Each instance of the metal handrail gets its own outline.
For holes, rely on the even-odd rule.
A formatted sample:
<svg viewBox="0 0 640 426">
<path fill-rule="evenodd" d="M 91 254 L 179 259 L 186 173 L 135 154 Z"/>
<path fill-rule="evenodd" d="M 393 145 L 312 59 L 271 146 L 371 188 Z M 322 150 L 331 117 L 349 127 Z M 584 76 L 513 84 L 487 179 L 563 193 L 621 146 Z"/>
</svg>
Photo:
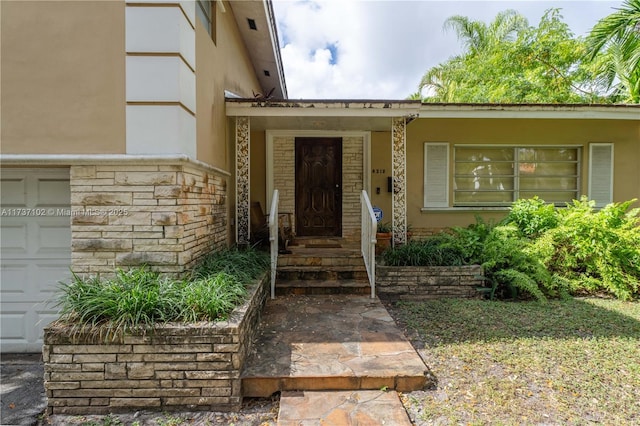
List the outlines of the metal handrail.
<svg viewBox="0 0 640 426">
<path fill-rule="evenodd" d="M 279 192 L 275 188 L 272 198 L 268 223 L 270 247 L 271 267 L 271 299 L 275 299 L 275 286 L 278 257 L 278 230 L 279 232 L 278 214 Z"/>
<path fill-rule="evenodd" d="M 371 290 L 371 298 L 375 298 L 375 253 L 377 222 L 369 197 L 366 191 L 364 189 L 361 194 L 361 250 L 370 284 Z"/>
</svg>

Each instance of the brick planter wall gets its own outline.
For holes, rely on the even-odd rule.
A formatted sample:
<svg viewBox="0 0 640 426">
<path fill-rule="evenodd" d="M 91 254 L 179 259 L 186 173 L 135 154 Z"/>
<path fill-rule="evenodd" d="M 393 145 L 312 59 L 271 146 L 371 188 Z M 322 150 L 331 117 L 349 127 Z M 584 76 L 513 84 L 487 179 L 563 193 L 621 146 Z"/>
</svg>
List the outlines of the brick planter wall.
<svg viewBox="0 0 640 426">
<path fill-rule="evenodd" d="M 400 267 L 376 265 L 376 290 L 379 295 L 406 300 L 417 300 L 447 298 L 478 298 L 481 294 L 475 289 L 484 283 L 480 277 L 483 271 L 480 265 L 453 267 Z"/>
<path fill-rule="evenodd" d="M 261 281 L 250 288 L 247 301 L 232 312 L 228 321 L 212 323 L 199 323 L 192 325 L 171 324 L 144 335 L 125 336 L 114 342 L 106 343 L 93 334 L 72 332 L 69 328 L 55 323 L 45 329 L 43 352 L 45 367 L 45 388 L 47 393 L 49 414 L 101 414 L 132 411 L 140 409 L 167 411 L 182 410 L 238 410 L 242 402 L 240 373 L 259 325 L 260 314 L 268 296 L 270 275 L 266 274 Z"/>
</svg>

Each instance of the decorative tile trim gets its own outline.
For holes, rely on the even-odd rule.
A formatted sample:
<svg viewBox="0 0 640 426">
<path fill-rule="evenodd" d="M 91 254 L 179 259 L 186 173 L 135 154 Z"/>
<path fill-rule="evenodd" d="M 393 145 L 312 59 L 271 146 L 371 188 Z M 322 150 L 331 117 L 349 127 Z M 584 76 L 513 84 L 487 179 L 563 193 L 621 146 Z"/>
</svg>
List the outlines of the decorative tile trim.
<svg viewBox="0 0 640 426">
<path fill-rule="evenodd" d="M 406 146 L 406 119 L 403 117 L 392 118 L 392 170 L 393 182 L 392 207 L 393 245 L 406 243 Z"/>
<path fill-rule="evenodd" d="M 250 121 L 248 117 L 236 117 L 236 207 L 237 239 L 238 244 L 249 244 L 250 238 L 250 157 Z"/>
</svg>

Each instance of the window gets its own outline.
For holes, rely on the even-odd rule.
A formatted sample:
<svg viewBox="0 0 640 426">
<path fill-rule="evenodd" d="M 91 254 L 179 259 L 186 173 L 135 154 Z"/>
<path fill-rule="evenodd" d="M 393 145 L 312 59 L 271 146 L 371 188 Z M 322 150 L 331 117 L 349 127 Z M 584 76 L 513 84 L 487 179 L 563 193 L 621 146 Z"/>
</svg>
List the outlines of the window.
<svg viewBox="0 0 640 426">
<path fill-rule="evenodd" d="M 513 201 L 537 196 L 548 202 L 562 205 L 575 199 L 579 198 L 580 148 L 575 147 L 455 146 L 454 151 L 454 206 L 499 206 L 510 205 Z"/>
<path fill-rule="evenodd" d="M 502 206 L 510 204 L 517 199 L 537 196 L 550 203 L 564 204 L 578 198 L 580 177 L 580 148 L 574 147 L 459 146 L 454 148 L 455 161 L 454 166 L 453 206 Z"/>
<path fill-rule="evenodd" d="M 587 167 L 583 170 L 581 159 L 583 155 L 582 146 L 521 146 L 489 145 L 455 145 L 450 150 L 450 144 L 445 142 L 425 142 L 424 147 L 424 209 L 434 209 L 464 207 L 507 207 L 515 200 L 538 196 L 547 202 L 562 206 L 580 197 L 582 193 L 581 182 L 587 183 L 589 199 L 594 200 L 597 207 L 602 207 L 613 201 L 614 174 L 614 145 L 610 143 L 589 143 Z M 583 180 L 582 171 L 588 174 Z"/>
<path fill-rule="evenodd" d="M 197 0 L 196 14 L 210 35 L 214 43 L 216 42 L 216 0 Z"/>
</svg>

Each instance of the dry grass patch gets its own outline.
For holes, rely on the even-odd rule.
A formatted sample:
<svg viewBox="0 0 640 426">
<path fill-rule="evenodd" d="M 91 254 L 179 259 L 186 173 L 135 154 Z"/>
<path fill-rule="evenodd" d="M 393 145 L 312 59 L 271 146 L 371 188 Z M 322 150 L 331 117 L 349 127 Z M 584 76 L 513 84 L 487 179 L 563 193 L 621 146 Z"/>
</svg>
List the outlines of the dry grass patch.
<svg viewBox="0 0 640 426">
<path fill-rule="evenodd" d="M 544 304 L 529 302 L 524 303 L 490 302 L 471 300 L 446 300 L 410 303 L 400 301 L 390 309 L 398 321 L 402 323 L 437 380 L 436 389 L 404 394 L 403 399 L 411 418 L 419 425 L 446 424 L 494 425 L 499 424 L 602 424 L 615 425 L 640 424 L 640 303 L 590 298 L 555 301 Z"/>
</svg>

